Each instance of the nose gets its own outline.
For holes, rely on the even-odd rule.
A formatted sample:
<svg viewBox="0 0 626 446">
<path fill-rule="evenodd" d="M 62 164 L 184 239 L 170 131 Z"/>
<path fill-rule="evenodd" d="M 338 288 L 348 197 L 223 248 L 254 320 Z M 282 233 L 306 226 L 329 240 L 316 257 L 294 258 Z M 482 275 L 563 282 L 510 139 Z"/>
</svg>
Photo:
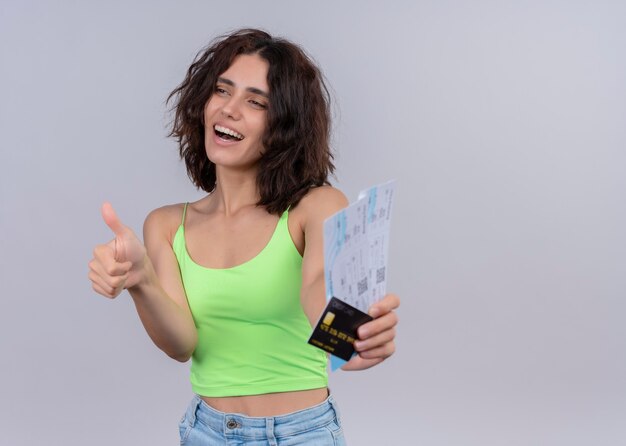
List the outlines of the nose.
<svg viewBox="0 0 626 446">
<path fill-rule="evenodd" d="M 232 96 L 223 104 L 221 112 L 224 116 L 226 116 L 236 120 L 240 118 L 240 106 L 236 97 Z"/>
</svg>

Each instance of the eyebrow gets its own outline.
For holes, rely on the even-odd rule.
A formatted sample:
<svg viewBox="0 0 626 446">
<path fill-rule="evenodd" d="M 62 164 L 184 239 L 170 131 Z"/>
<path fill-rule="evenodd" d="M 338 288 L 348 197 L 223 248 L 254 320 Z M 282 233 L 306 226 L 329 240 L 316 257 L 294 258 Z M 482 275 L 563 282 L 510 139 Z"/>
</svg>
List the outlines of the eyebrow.
<svg viewBox="0 0 626 446">
<path fill-rule="evenodd" d="M 247 86 L 246 91 L 263 96 L 269 99 L 269 94 L 266 92 L 260 89 L 253 87 L 248 87 Z M 236 88 L 236 84 L 231 80 L 226 78 L 220 77 L 217 80 L 217 81 L 231 86 Z"/>
</svg>

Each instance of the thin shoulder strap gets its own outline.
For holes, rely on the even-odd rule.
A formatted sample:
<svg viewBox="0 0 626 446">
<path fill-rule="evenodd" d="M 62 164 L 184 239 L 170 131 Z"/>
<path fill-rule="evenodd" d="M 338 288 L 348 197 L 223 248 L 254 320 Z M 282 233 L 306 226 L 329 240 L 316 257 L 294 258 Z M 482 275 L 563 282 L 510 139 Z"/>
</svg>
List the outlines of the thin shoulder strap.
<svg viewBox="0 0 626 446">
<path fill-rule="evenodd" d="M 287 221 L 288 217 L 289 209 L 290 211 L 291 206 L 290 206 L 280 215 L 280 219 L 278 220 L 283 220 Z"/>
<path fill-rule="evenodd" d="M 184 208 L 182 218 L 181 225 L 185 226 L 184 225 L 185 219 L 187 207 L 188 206 L 188 202 L 186 202 L 184 206 Z"/>
</svg>

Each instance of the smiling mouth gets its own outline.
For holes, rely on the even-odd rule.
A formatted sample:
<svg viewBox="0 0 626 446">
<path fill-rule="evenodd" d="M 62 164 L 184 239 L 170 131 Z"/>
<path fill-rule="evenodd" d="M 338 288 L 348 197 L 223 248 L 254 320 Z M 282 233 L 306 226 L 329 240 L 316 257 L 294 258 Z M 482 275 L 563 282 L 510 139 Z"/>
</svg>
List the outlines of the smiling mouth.
<svg viewBox="0 0 626 446">
<path fill-rule="evenodd" d="M 240 141 L 244 139 L 244 136 L 237 132 L 233 130 L 219 125 L 214 125 L 214 131 L 217 136 L 222 139 L 230 141 Z"/>
</svg>

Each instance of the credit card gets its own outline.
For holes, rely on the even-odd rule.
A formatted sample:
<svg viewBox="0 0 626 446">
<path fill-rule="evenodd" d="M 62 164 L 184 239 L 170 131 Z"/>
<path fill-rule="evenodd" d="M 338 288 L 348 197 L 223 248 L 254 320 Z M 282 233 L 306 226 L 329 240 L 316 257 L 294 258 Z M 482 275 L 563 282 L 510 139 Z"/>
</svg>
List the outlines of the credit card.
<svg viewBox="0 0 626 446">
<path fill-rule="evenodd" d="M 323 312 L 308 341 L 309 344 L 313 345 L 347 361 L 353 356 L 355 350 L 353 345 L 354 341 L 358 339 L 357 331 L 358 327 L 374 319 L 370 316 L 335 297 L 332 297 Z"/>
</svg>

